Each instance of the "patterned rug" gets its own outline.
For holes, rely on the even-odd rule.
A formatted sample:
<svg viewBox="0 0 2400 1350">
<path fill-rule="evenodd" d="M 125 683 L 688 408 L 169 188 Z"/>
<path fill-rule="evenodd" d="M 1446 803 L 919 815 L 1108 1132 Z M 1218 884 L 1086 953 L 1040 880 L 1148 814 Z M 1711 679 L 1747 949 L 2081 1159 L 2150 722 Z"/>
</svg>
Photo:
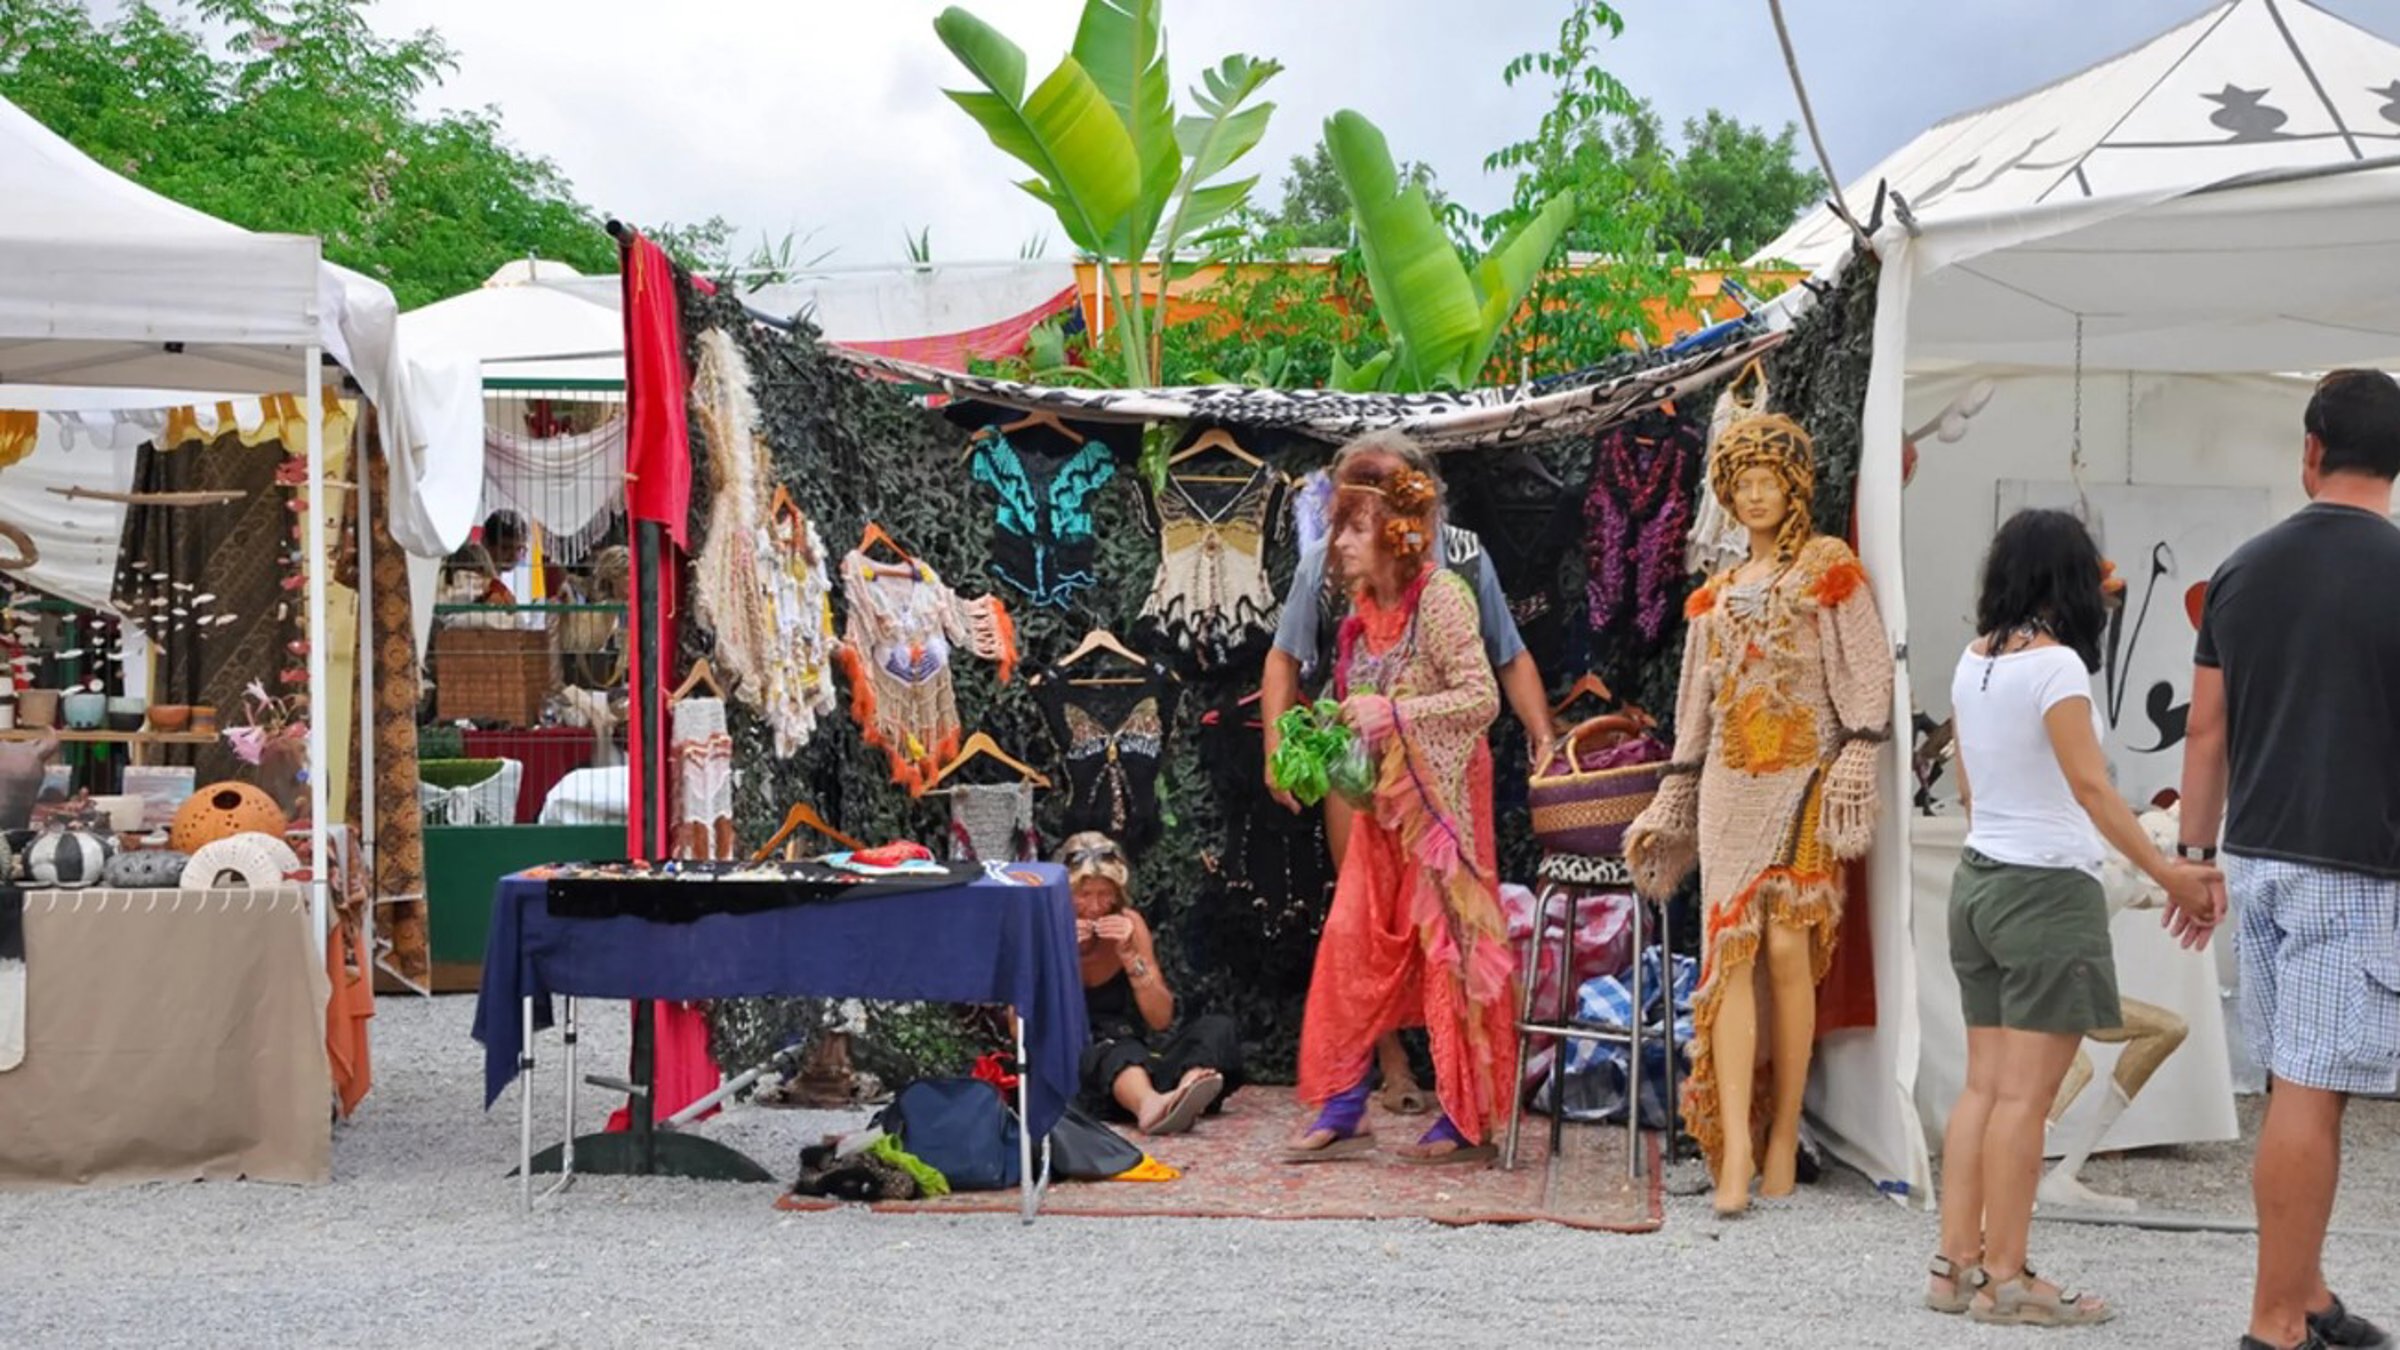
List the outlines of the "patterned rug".
<svg viewBox="0 0 2400 1350">
<path fill-rule="evenodd" d="M 1219 1116 L 1204 1120 L 1192 1134 L 1151 1142 L 1129 1135 L 1184 1175 L 1174 1182 L 1063 1182 L 1052 1185 L 1043 1202 L 1043 1214 L 1083 1217 L 1174 1217 L 1284 1219 L 1425 1219 L 1444 1224 L 1547 1222 L 1585 1229 L 1632 1233 L 1654 1232 L 1663 1222 L 1656 1135 L 1643 1135 L 1646 1169 L 1640 1178 L 1627 1178 L 1623 1127 L 1567 1126 L 1558 1162 L 1550 1162 L 1547 1117 L 1527 1115 L 1516 1170 L 1472 1166 L 1422 1167 L 1403 1164 L 1386 1151 L 1353 1161 L 1297 1166 L 1276 1161 L 1283 1143 L 1298 1133 L 1307 1114 L 1288 1088 L 1253 1087 L 1237 1092 Z M 878 1204 L 875 1209 L 896 1213 L 1017 1213 L 1017 1191 L 957 1194 L 937 1200 Z M 1380 1139 L 1394 1143 L 1412 1140 L 1430 1124 L 1430 1116 L 1398 1117 L 1377 1110 L 1371 1119 Z M 798 1210 L 830 1209 L 840 1203 L 786 1195 L 777 1207 Z"/>
</svg>

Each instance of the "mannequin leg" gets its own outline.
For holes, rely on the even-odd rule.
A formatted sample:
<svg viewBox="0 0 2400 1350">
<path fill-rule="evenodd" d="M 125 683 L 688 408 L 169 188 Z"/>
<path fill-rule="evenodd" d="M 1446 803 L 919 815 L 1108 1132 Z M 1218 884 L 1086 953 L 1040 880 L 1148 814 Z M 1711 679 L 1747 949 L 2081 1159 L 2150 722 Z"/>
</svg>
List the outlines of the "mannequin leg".
<svg viewBox="0 0 2400 1350">
<path fill-rule="evenodd" d="M 2124 1042 L 2126 1046 L 2110 1079 L 2097 1095 L 2098 1101 L 2068 1124 L 2066 1107 L 2074 1100 L 2079 1079 L 2088 1082 L 2092 1071 L 2088 1053 L 2081 1050 L 2052 1110 L 2053 1135 L 2065 1141 L 2062 1158 L 2042 1179 L 2036 1192 L 2039 1203 L 2055 1207 L 2118 1213 L 2135 1213 L 2139 1206 L 2132 1199 L 2093 1191 L 2080 1181 L 2080 1168 L 2158 1069 L 2188 1036 L 2188 1023 L 2169 1010 L 2134 1000 L 2122 1000 L 2124 1027 L 2092 1033 L 2089 1039 L 2106 1043 Z"/>
<path fill-rule="evenodd" d="M 1723 1217 L 1747 1210 L 1755 1167 L 1751 1121 L 1754 1079 L 1759 1042 L 1759 967 L 1755 961 L 1720 972 L 1723 990 L 1710 1041 L 1724 1139 L 1716 1177 L 1715 1211 Z"/>
<path fill-rule="evenodd" d="M 2091 1080 L 2094 1068 L 2088 1049 L 2079 1047 L 2075 1059 L 2062 1083 L 2048 1115 L 2049 1123 L 2054 1127 L 2060 1124 Z M 2086 1039 L 2105 1041 L 2105 1033 L 2096 1033 Z"/>
<path fill-rule="evenodd" d="M 1769 923 L 1765 936 L 1772 993 L 1772 1120 L 1762 1170 L 1761 1194 L 1771 1197 L 1789 1196 L 1795 1188 L 1800 1119 L 1815 1036 L 1815 989 L 1809 930 L 1797 926 Z"/>
</svg>

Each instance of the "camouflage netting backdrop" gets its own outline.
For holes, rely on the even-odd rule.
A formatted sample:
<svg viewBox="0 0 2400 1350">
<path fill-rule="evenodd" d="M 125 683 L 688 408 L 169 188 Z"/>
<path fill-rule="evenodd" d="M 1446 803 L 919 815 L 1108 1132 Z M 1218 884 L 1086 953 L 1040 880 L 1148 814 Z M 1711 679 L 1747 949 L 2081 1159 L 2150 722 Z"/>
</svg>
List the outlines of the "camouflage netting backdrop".
<svg viewBox="0 0 2400 1350">
<path fill-rule="evenodd" d="M 989 593 L 994 504 L 961 462 L 968 435 L 889 384 L 867 382 L 819 350 L 806 322 L 787 335 L 751 321 L 736 299 L 683 286 L 681 312 L 688 346 L 707 327 L 727 330 L 746 354 L 774 471 L 821 533 L 832 562 L 855 546 L 869 522 L 879 523 L 964 598 Z M 1285 905 L 1228 899 L 1217 867 L 1229 812 L 1200 761 L 1199 717 L 1257 686 L 1258 666 L 1211 673 L 1185 669 L 1160 775 L 1161 838 L 1135 857 L 1133 899 L 1153 924 L 1181 1015 L 1222 1011 L 1238 1019 L 1254 1077 L 1290 1081 L 1310 963 L 1329 893 Z M 1059 790 L 1036 795 L 1036 819 L 1047 847 L 1056 847 L 1066 803 L 1059 757 L 1023 679 L 1103 625 L 1131 642 L 1159 560 L 1159 544 L 1141 522 L 1143 480 L 1129 460 L 1093 502 L 1099 583 L 1068 610 L 1034 605 L 1002 585 L 1019 636 L 1021 675 L 1003 687 L 992 665 L 962 653 L 953 666 L 962 724 L 1049 773 Z M 849 718 L 846 682 L 841 706 L 794 759 L 775 759 L 765 722 L 744 704 L 731 703 L 738 837 L 749 848 L 769 838 L 793 803 L 807 800 L 845 830 L 870 842 L 912 838 L 944 852 L 949 806 L 942 796 L 911 800 Z M 1792 413 L 1815 434 L 1820 461 L 1819 527 L 1847 532 L 1874 303 L 1874 268 L 1867 263 L 1806 318 L 1766 363 L 1776 409 Z M 1000 1045 L 1001 1018 L 948 1007 L 867 1005 L 867 1031 L 853 1042 L 854 1062 L 891 1083 L 962 1071 L 977 1052 Z M 711 1015 L 714 1052 L 730 1074 L 826 1027 L 834 1011 L 821 999 L 719 1000 Z M 1530 880 L 1537 857 L 1523 803 L 1526 746 L 1515 719 L 1504 714 L 1494 728 L 1504 877 Z M 1670 719 L 1681 643 L 1679 602 L 1675 631 L 1638 670 L 1602 672 L 1619 691 Z M 1590 439 L 1540 446 L 1536 452 L 1579 501 L 1590 472 Z M 693 547 L 700 546 L 710 494 L 707 452 L 693 426 Z M 1330 450 L 1300 441 L 1267 456 L 1294 477 L 1327 462 Z M 1287 589 L 1297 555 L 1288 527 L 1277 531 L 1267 558 L 1276 595 Z M 710 649 L 687 604 L 679 616 L 679 670 Z M 1578 611 L 1585 575 L 1580 549 L 1562 560 L 1561 592 Z M 1544 671 L 1555 692 L 1582 672 Z M 1712 393 L 1689 410 L 1704 418 Z"/>
</svg>

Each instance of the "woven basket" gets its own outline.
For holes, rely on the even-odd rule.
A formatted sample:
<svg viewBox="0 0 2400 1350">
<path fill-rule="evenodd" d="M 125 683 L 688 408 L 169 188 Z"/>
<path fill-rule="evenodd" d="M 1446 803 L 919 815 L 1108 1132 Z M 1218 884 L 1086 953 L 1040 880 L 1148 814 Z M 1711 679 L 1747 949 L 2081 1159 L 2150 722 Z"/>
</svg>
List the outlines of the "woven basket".
<svg viewBox="0 0 2400 1350">
<path fill-rule="evenodd" d="M 433 638 L 432 675 L 436 688 L 437 717 L 444 723 L 465 720 L 495 722 L 517 727 L 540 726 L 545 704 L 557 684 L 558 663 L 548 631 L 475 627 L 437 628 Z"/>
<path fill-rule="evenodd" d="M 1586 857 L 1612 857 L 1621 853 L 1626 830 L 1656 796 L 1669 751 L 1648 734 L 1649 720 L 1638 713 L 1599 716 L 1570 731 L 1559 753 L 1531 777 L 1528 795 L 1534 833 L 1544 851 Z"/>
</svg>

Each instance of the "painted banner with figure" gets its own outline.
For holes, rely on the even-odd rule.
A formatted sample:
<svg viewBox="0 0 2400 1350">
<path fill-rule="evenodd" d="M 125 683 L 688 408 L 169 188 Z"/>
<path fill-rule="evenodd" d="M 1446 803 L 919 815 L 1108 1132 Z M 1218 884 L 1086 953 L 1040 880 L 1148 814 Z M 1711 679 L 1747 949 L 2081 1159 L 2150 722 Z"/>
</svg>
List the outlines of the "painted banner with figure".
<svg viewBox="0 0 2400 1350">
<path fill-rule="evenodd" d="M 2082 516 L 2125 585 L 2124 601 L 2105 634 L 2095 690 L 2108 731 L 2106 747 L 2120 792 L 2131 801 L 2148 802 L 2162 790 L 2178 789 L 2189 713 L 2192 654 L 2206 583 L 2233 549 L 2271 524 L 2271 493 L 2262 487 L 2201 487 L 2148 484 L 2093 484 L 2003 479 L 1997 484 L 1996 522 L 2026 507 L 2061 509 Z"/>
</svg>

